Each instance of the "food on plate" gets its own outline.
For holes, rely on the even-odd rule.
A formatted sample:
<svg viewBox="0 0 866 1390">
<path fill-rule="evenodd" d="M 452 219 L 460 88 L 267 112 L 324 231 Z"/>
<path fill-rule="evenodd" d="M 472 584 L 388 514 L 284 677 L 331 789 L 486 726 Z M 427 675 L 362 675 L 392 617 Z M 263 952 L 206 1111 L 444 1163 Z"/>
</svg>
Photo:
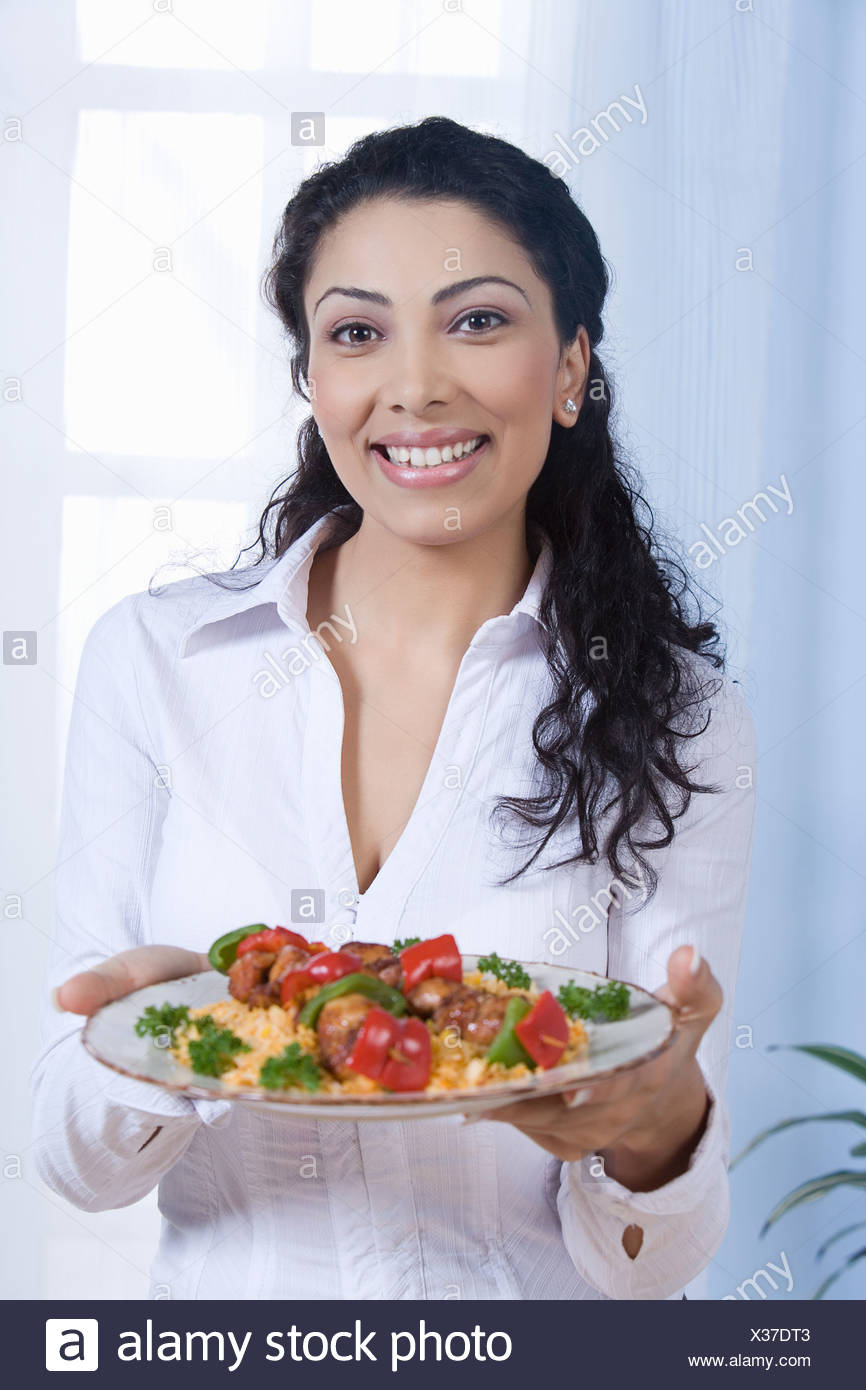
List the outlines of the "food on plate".
<svg viewBox="0 0 866 1390">
<path fill-rule="evenodd" d="M 556 995 L 537 986 L 522 963 L 502 960 L 496 952 L 480 958 L 476 969 L 467 971 L 453 935 L 382 943 L 350 942 L 337 951 L 287 928 L 258 923 L 224 934 L 209 949 L 210 964 L 228 977 L 229 998 L 195 1009 L 177 1005 L 149 1006 L 134 1025 L 139 1036 L 150 1036 L 196 1074 L 216 1077 L 230 1087 L 359 1096 L 380 1092 L 441 1092 L 480 1087 L 550 1069 L 584 1057 L 590 1048 L 584 1019 L 611 1021 L 629 1014 L 629 987 L 607 980 L 592 990 L 567 982 Z"/>
</svg>

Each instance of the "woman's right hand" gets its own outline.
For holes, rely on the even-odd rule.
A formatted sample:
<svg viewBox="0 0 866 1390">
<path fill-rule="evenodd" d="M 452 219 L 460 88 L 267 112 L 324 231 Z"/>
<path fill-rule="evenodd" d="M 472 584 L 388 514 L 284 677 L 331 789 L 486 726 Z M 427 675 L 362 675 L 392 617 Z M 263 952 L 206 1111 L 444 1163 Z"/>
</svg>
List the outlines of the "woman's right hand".
<svg viewBox="0 0 866 1390">
<path fill-rule="evenodd" d="M 112 956 L 91 969 L 72 976 L 53 991 L 53 1001 L 59 1010 L 89 1016 L 108 1003 L 145 986 L 178 978 L 212 968 L 206 954 L 179 947 L 163 945 L 151 945 L 130 949 Z"/>
</svg>

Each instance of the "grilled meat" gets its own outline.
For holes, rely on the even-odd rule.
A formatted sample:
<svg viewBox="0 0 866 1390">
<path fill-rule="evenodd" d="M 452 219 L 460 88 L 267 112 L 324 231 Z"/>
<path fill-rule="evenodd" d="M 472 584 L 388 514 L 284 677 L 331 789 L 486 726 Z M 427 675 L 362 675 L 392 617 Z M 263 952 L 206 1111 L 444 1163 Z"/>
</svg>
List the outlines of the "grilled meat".
<svg viewBox="0 0 866 1390">
<path fill-rule="evenodd" d="M 324 1064 L 340 1079 L 346 1079 L 354 1075 L 345 1065 L 367 1013 L 375 1006 L 372 1000 L 363 995 L 355 993 L 331 1000 L 321 1008 L 316 1029 Z"/>
<path fill-rule="evenodd" d="M 245 1001 L 249 1007 L 269 1007 L 280 1002 L 280 991 L 279 984 L 267 982 L 254 985 Z"/>
<path fill-rule="evenodd" d="M 270 968 L 269 975 L 269 982 L 278 984 L 288 972 L 300 969 L 312 958 L 310 953 L 294 945 L 287 945 L 281 948 Z M 279 989 L 276 996 L 279 997 Z"/>
<path fill-rule="evenodd" d="M 454 992 L 442 1002 L 433 1015 L 434 1028 L 439 1033 L 450 1027 L 456 1028 L 462 1037 L 484 1048 L 490 1045 L 502 1026 L 509 996 L 494 995 L 482 990 L 458 985 Z"/>
<path fill-rule="evenodd" d="M 236 958 L 229 970 L 229 991 L 232 996 L 242 1002 L 253 1003 L 250 996 L 255 987 L 266 984 L 268 972 L 276 958 L 276 952 L 257 950 L 252 950 Z"/>
<path fill-rule="evenodd" d="M 400 988 L 402 981 L 402 967 L 399 957 L 394 954 L 390 947 L 382 944 L 350 941 L 343 948 L 346 952 L 358 956 L 363 963 L 363 973 L 375 975 L 385 983 L 395 988 Z"/>
<path fill-rule="evenodd" d="M 309 953 L 292 945 L 287 945 L 278 951 L 252 950 L 238 957 L 229 969 L 229 991 L 232 996 L 252 1007 L 266 1007 L 280 1001 L 282 977 L 290 971 L 301 968 L 311 958 Z"/>
<path fill-rule="evenodd" d="M 469 1041 L 486 1048 L 492 1042 L 503 1023 L 508 996 L 498 995 L 439 977 L 431 977 L 417 984 L 407 995 L 407 999 L 414 1011 L 423 1017 L 432 1017 L 435 1030 L 440 1033 L 451 1026 Z"/>
<path fill-rule="evenodd" d="M 277 952 L 258 950 L 249 951 L 236 959 L 229 970 L 229 991 L 232 996 L 252 1007 L 265 1007 L 280 1000 L 282 979 L 290 972 L 302 968 L 313 958 L 310 953 L 293 945 L 286 945 Z M 350 942 L 344 949 L 359 958 L 359 972 L 380 978 L 385 983 L 399 989 L 402 978 L 401 962 L 388 946 L 382 944 Z"/>
<path fill-rule="evenodd" d="M 462 991 L 466 988 L 462 983 L 444 979 L 440 977 L 431 977 L 417 984 L 407 993 L 406 997 L 412 1009 L 422 1017 L 432 1017 L 436 1010 L 456 992 Z"/>
</svg>

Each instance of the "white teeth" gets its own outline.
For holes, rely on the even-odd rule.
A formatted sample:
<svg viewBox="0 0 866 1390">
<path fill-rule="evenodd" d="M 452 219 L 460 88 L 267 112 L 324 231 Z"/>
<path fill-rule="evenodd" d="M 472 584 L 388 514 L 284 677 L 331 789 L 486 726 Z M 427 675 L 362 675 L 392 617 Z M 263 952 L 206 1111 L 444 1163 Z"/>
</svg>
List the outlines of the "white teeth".
<svg viewBox="0 0 866 1390">
<path fill-rule="evenodd" d="M 449 463 L 473 452 L 480 444 L 482 435 L 471 440 L 442 448 L 429 447 L 425 449 L 418 447 L 409 448 L 404 446 L 386 448 L 385 452 L 392 463 L 417 467 L 435 467 L 442 463 Z"/>
</svg>

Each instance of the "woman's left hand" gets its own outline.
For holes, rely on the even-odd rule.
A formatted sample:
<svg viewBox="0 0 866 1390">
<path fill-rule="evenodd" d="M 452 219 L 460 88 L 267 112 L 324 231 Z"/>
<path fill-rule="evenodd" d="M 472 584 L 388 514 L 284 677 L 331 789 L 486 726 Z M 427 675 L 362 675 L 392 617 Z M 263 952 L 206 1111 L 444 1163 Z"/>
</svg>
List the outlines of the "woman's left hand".
<svg viewBox="0 0 866 1390">
<path fill-rule="evenodd" d="M 706 1124 L 710 1101 L 695 1054 L 702 1037 L 722 1006 L 722 990 L 705 960 L 698 956 L 696 973 L 690 967 L 697 948 L 681 945 L 668 959 L 668 982 L 655 995 L 673 1007 L 676 1031 L 672 1045 L 644 1064 L 617 1076 L 548 1098 L 529 1099 L 485 1112 L 481 1118 L 512 1124 L 545 1149 L 563 1161 L 576 1161 L 588 1153 L 600 1153 L 606 1173 L 635 1192 L 657 1188 L 685 1171 Z"/>
</svg>

